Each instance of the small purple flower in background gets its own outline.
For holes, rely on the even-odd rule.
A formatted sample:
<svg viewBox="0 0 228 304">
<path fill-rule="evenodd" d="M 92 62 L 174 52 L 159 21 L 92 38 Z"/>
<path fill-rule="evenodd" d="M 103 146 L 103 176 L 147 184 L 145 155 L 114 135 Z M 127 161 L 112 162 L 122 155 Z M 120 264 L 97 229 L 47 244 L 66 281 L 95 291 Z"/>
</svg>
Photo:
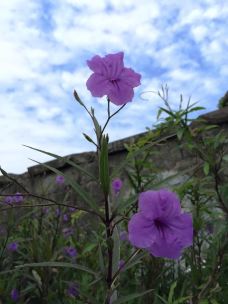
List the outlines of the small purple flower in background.
<svg viewBox="0 0 228 304">
<path fill-rule="evenodd" d="M 118 265 L 119 269 L 123 268 L 125 264 L 125 261 L 121 259 L 122 260 L 120 260 Z"/>
<path fill-rule="evenodd" d="M 66 214 L 63 215 L 63 220 L 64 222 L 68 222 L 69 220 L 69 216 Z"/>
<path fill-rule="evenodd" d="M 102 97 L 106 94 L 110 101 L 116 105 L 122 105 L 128 102 L 132 101 L 134 94 L 133 88 L 140 85 L 141 74 L 136 73 L 130 68 L 125 68 L 123 62 L 124 52 L 120 52 L 115 54 L 109 54 L 104 57 L 101 57 L 97 55 L 92 58 L 91 60 L 87 60 L 87 64 L 94 73 L 90 76 L 86 83 L 87 89 L 91 92 L 92 96 L 97 97 Z"/>
<path fill-rule="evenodd" d="M 181 212 L 181 208 L 179 200 L 175 193 L 165 189 L 163 189 L 156 191 L 148 191 L 142 192 L 139 196 L 139 212 L 134 215 L 130 220 L 128 226 L 129 236 L 129 240 L 132 245 L 139 248 L 143 248 L 150 252 L 153 255 L 157 257 L 164 257 L 172 259 L 177 259 L 181 256 L 182 249 L 192 245 L 193 237 L 193 229 L 192 218 L 190 214 L 184 213 Z"/>
<path fill-rule="evenodd" d="M 61 214 L 61 212 L 60 208 L 57 208 L 55 211 L 57 217 L 59 217 Z"/>
<path fill-rule="evenodd" d="M 70 207 L 68 208 L 70 212 L 76 212 L 78 210 L 76 208 Z"/>
<path fill-rule="evenodd" d="M 18 243 L 19 242 L 12 242 L 8 244 L 7 245 L 7 250 L 13 252 L 17 251 L 19 246 Z"/>
<path fill-rule="evenodd" d="M 75 247 L 69 246 L 68 247 L 64 247 L 64 251 L 68 256 L 72 257 L 76 257 L 77 255 L 77 251 Z"/>
<path fill-rule="evenodd" d="M 113 180 L 112 183 L 112 188 L 116 195 L 117 194 L 120 192 L 120 191 L 122 187 L 123 183 L 121 180 L 122 179 L 117 178 Z"/>
<path fill-rule="evenodd" d="M 4 203 L 7 204 L 12 204 L 13 202 L 13 197 L 11 196 L 6 196 L 4 199 Z"/>
<path fill-rule="evenodd" d="M 49 208 L 48 207 L 44 207 L 42 208 L 42 212 L 44 215 L 48 214 L 49 210 Z"/>
<path fill-rule="evenodd" d="M 60 185 L 64 184 L 65 181 L 64 176 L 58 175 L 56 177 L 56 184 Z"/>
<path fill-rule="evenodd" d="M 23 202 L 24 198 L 22 194 L 18 192 L 15 194 L 16 195 L 12 197 L 14 202 L 18 204 L 19 203 Z"/>
<path fill-rule="evenodd" d="M 67 291 L 67 295 L 70 297 L 74 298 L 78 296 L 79 294 L 79 285 L 76 283 L 69 283 Z"/>
<path fill-rule="evenodd" d="M 61 231 L 63 232 L 63 236 L 66 238 L 74 234 L 74 232 L 73 228 L 65 228 Z"/>
<path fill-rule="evenodd" d="M 15 288 L 14 287 L 11 291 L 11 299 L 16 302 L 18 301 L 20 296 L 19 291 Z"/>
<path fill-rule="evenodd" d="M 213 234 L 214 230 L 214 228 L 213 224 L 208 222 L 206 225 L 206 229 L 208 233 L 209 234 Z"/>
<path fill-rule="evenodd" d="M 123 241 L 128 241 L 129 239 L 128 240 L 128 235 L 127 231 L 121 231 L 120 234 L 120 240 Z"/>
</svg>

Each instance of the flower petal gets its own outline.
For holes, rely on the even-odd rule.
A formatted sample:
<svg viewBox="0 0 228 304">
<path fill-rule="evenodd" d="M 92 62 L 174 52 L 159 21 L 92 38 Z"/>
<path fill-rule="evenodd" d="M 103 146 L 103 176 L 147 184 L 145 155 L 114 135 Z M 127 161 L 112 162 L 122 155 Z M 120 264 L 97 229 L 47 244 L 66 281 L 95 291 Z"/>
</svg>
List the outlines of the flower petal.
<svg viewBox="0 0 228 304">
<path fill-rule="evenodd" d="M 167 223 L 167 224 L 172 232 L 178 239 L 181 243 L 182 247 L 187 247 L 192 245 L 193 239 L 193 226 L 191 214 L 185 213 L 181 214 L 181 215 L 168 220 Z"/>
<path fill-rule="evenodd" d="M 167 243 L 163 238 L 163 242 L 161 239 L 152 244 L 147 250 L 154 256 L 156 257 L 160 257 L 173 259 L 177 259 L 181 256 L 181 252 L 183 248 L 180 243 L 176 240 L 172 243 Z"/>
<path fill-rule="evenodd" d="M 106 67 L 105 66 L 103 58 L 101 58 L 101 57 L 97 55 L 95 56 L 90 60 L 87 60 L 87 64 L 92 71 L 98 74 L 103 75 L 104 75 Z"/>
<path fill-rule="evenodd" d="M 149 219 L 154 219 L 159 218 L 164 220 L 165 223 L 166 219 L 175 216 L 179 215 L 181 212 L 181 208 L 179 200 L 175 193 L 165 189 L 162 189 L 158 191 L 153 191 L 151 190 L 143 192 L 139 195 L 139 209 L 143 214 L 143 215 Z"/>
<path fill-rule="evenodd" d="M 118 52 L 120 53 L 106 55 L 104 58 L 104 63 L 106 67 L 106 71 L 104 75 L 108 77 L 111 80 L 117 80 L 119 77 L 124 67 L 123 61 L 124 55 L 124 53 L 122 52 Z"/>
<path fill-rule="evenodd" d="M 119 80 L 112 83 L 108 96 L 111 102 L 112 102 L 117 105 L 122 105 L 132 100 L 134 95 L 133 88 L 132 88 L 123 82 Z"/>
<path fill-rule="evenodd" d="M 153 223 L 147 219 L 140 213 L 136 213 L 131 219 L 128 224 L 128 235 L 130 243 L 135 246 L 141 248 L 146 248 L 152 245 L 156 238 L 157 231 Z"/>
<path fill-rule="evenodd" d="M 141 75 L 133 71 L 133 69 L 129 68 L 124 68 L 122 71 L 120 76 L 119 79 L 125 83 L 133 88 L 139 86 L 141 84 L 140 79 L 141 79 Z"/>
<path fill-rule="evenodd" d="M 87 89 L 91 92 L 92 96 L 97 97 L 103 97 L 103 96 L 108 94 L 109 90 L 109 81 L 101 75 L 94 73 L 89 77 L 89 78 L 86 83 Z"/>
</svg>

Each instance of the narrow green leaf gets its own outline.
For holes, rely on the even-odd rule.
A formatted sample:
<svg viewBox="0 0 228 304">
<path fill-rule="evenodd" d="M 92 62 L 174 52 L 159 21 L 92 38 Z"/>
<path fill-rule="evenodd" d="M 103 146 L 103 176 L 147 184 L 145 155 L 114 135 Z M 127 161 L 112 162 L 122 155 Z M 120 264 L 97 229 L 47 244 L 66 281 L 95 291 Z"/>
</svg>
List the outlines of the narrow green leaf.
<svg viewBox="0 0 228 304">
<path fill-rule="evenodd" d="M 205 162 L 203 168 L 204 174 L 207 176 L 209 174 L 210 166 L 208 162 Z"/>
<path fill-rule="evenodd" d="M 78 194 L 84 201 L 87 205 L 91 207 L 92 210 L 99 214 L 97 210 L 97 205 L 95 201 L 94 202 L 91 196 L 90 198 L 90 195 L 75 181 L 73 181 L 59 170 L 48 165 L 44 163 L 41 163 L 31 159 L 33 161 L 47 168 L 51 171 L 57 174 L 64 176 L 64 177 L 66 181 Z"/>
<path fill-rule="evenodd" d="M 108 154 L 108 144 L 107 139 L 104 135 L 102 138 L 101 147 L 101 151 L 99 157 L 99 168 L 100 180 L 103 191 L 106 194 L 104 195 L 108 195 L 109 191 L 110 183 L 109 171 Z"/>
<path fill-rule="evenodd" d="M 113 304 L 120 304 L 125 303 L 131 300 L 133 300 L 137 298 L 141 297 L 153 291 L 155 289 L 151 289 L 140 293 L 136 293 L 125 296 L 121 298 L 116 301 L 115 300 Z"/>
<path fill-rule="evenodd" d="M 189 110 L 188 109 L 188 113 L 194 112 L 195 111 L 204 110 L 205 108 L 206 107 L 197 106 L 199 107 L 194 107 Z"/>
<path fill-rule="evenodd" d="M 93 108 L 91 108 L 92 118 L 94 125 L 96 134 L 98 139 L 100 138 L 101 132 L 101 127 L 98 122 L 95 116 L 95 113 Z"/>
<path fill-rule="evenodd" d="M 119 234 L 117 226 L 116 225 L 113 231 L 113 249 L 113 263 L 112 267 L 113 269 L 113 273 L 115 273 L 117 272 L 119 268 L 120 254 L 120 245 Z"/>
<path fill-rule="evenodd" d="M 188 300 L 192 297 L 189 296 L 185 296 L 187 297 L 182 297 L 174 301 L 173 304 L 177 304 L 186 303 L 186 300 Z"/>
<path fill-rule="evenodd" d="M 78 265 L 80 264 L 76 264 L 61 262 L 52 262 L 48 261 L 50 262 L 29 263 L 28 263 L 21 265 L 15 266 L 15 268 L 13 269 L 1 272 L 0 273 L 1 274 L 5 274 L 21 270 L 27 267 L 33 267 L 31 268 L 38 267 L 50 267 L 71 268 L 83 271 L 95 276 L 99 275 L 95 272 L 84 266 Z"/>
<path fill-rule="evenodd" d="M 35 280 L 40 287 L 42 286 L 42 282 L 41 278 L 37 272 L 38 271 L 32 270 L 32 273 Z"/>
<path fill-rule="evenodd" d="M 45 154 L 55 158 L 58 159 L 65 161 L 66 163 L 77 169 L 88 176 L 94 180 L 97 180 L 97 178 L 78 165 L 76 164 L 72 161 L 68 159 L 69 157 L 70 156 L 66 157 L 62 157 L 60 156 L 46 151 L 31 147 L 32 146 L 22 145 L 24 146 L 31 149 Z"/>
<path fill-rule="evenodd" d="M 83 133 L 82 133 L 85 138 L 88 142 L 94 143 L 94 142 L 91 137 L 90 138 L 87 134 Z"/>
<path fill-rule="evenodd" d="M 166 140 L 170 138 L 172 138 L 176 136 L 176 134 L 174 133 L 172 134 L 157 140 L 144 146 L 139 149 L 141 150 L 137 150 L 129 154 L 125 160 L 121 162 L 121 164 L 114 169 L 111 175 L 111 179 L 116 178 L 114 177 L 119 175 L 118 174 L 121 170 L 123 168 L 128 165 L 129 160 L 135 157 L 144 151 L 150 149 L 157 144 Z"/>
<path fill-rule="evenodd" d="M 164 298 L 157 294 L 156 293 L 156 297 L 158 297 L 164 304 L 168 304 L 168 303 Z"/>
<path fill-rule="evenodd" d="M 228 154 L 227 154 L 223 156 L 223 160 L 226 161 L 228 161 Z"/>
<path fill-rule="evenodd" d="M 102 248 L 100 243 L 98 240 L 98 246 L 99 262 L 100 270 L 102 274 L 105 274 L 105 266 L 104 259 L 102 251 Z"/>
<path fill-rule="evenodd" d="M 177 282 L 175 282 L 171 285 L 168 297 L 168 303 L 171 304 L 172 304 L 173 300 L 174 291 L 177 285 Z"/>
<path fill-rule="evenodd" d="M 74 90 L 74 96 L 76 100 L 79 104 L 85 108 L 85 106 L 81 99 L 80 98 L 76 90 Z"/>
<path fill-rule="evenodd" d="M 140 263 L 142 258 L 146 257 L 148 254 L 148 253 L 144 251 L 145 252 L 141 252 L 135 256 L 132 260 L 125 265 L 124 266 L 122 269 L 122 273 L 123 272 L 127 270 Z"/>
</svg>

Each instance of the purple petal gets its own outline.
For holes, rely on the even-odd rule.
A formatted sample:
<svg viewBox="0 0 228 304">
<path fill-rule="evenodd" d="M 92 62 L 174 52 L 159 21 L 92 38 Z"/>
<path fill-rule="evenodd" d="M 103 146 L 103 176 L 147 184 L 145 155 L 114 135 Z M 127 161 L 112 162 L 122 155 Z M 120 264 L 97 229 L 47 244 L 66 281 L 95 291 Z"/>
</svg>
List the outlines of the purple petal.
<svg viewBox="0 0 228 304">
<path fill-rule="evenodd" d="M 132 101 L 134 94 L 133 88 L 126 84 L 122 81 L 120 80 L 116 80 L 118 81 L 111 82 L 110 85 L 110 90 L 108 94 L 110 101 L 117 105 L 122 105 L 128 102 Z"/>
<path fill-rule="evenodd" d="M 190 214 L 185 213 L 181 214 L 181 215 L 168 220 L 167 223 L 172 232 L 178 239 L 181 243 L 182 247 L 187 247 L 192 245 L 193 239 L 193 227 L 192 218 Z"/>
<path fill-rule="evenodd" d="M 103 76 L 95 73 L 93 73 L 89 78 L 86 83 L 87 89 L 91 92 L 92 96 L 97 97 L 103 97 L 103 96 L 108 94 L 110 87 L 109 81 Z"/>
<path fill-rule="evenodd" d="M 130 243 L 135 246 L 141 248 L 145 248 L 150 247 L 155 240 L 157 234 L 157 230 L 153 222 L 145 218 L 142 214 L 143 213 L 136 213 L 130 220 L 128 224 L 128 235 Z"/>
<path fill-rule="evenodd" d="M 128 85 L 133 88 L 139 86 L 141 84 L 140 79 L 141 79 L 141 75 L 133 71 L 133 69 L 129 68 L 124 68 L 119 78 L 121 80 Z"/>
<path fill-rule="evenodd" d="M 102 75 L 104 75 L 106 70 L 106 69 L 103 58 L 101 58 L 101 57 L 97 55 L 95 56 L 90 60 L 87 60 L 87 64 L 91 70 L 95 73 Z"/>
<path fill-rule="evenodd" d="M 145 217 L 152 220 L 158 218 L 164 218 L 164 219 L 178 215 L 181 213 L 181 209 L 180 204 L 178 198 L 175 193 L 172 192 L 165 189 L 162 189 L 158 191 L 153 191 L 151 190 L 143 192 L 139 195 L 139 209 L 143 214 Z"/>
<path fill-rule="evenodd" d="M 110 80 L 114 80 L 118 79 L 121 74 L 124 67 L 123 61 L 124 53 L 122 52 L 118 52 L 120 53 L 106 55 L 104 58 L 104 62 L 106 66 L 106 72 L 102 75 L 104 75 L 110 79 Z"/>
<path fill-rule="evenodd" d="M 176 240 L 172 243 L 171 244 L 166 242 L 165 240 L 158 239 L 158 242 L 153 243 L 148 249 L 148 250 L 152 255 L 156 257 L 160 257 L 174 259 L 178 259 L 181 255 L 181 251 L 183 247 L 181 246 L 180 242 L 179 242 Z"/>
</svg>

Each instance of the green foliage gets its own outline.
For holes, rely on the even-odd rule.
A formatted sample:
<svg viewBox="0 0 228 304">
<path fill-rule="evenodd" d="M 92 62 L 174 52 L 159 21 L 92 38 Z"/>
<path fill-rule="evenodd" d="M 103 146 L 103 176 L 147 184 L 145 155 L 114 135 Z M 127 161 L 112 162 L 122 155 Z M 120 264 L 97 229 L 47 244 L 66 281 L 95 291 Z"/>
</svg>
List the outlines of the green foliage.
<svg viewBox="0 0 228 304">
<path fill-rule="evenodd" d="M 94 109 L 88 110 L 75 91 L 75 99 L 85 109 L 92 119 L 97 140 L 97 144 L 88 135 L 84 134 L 85 138 L 97 147 L 99 176 L 94 176 L 76 164 L 69 158 L 63 158 L 48 152 L 32 148 L 62 161 L 88 177 L 90 181 L 97 181 L 97 189 L 103 193 L 104 201 L 98 203 L 81 185 L 55 168 L 44 163 L 45 168 L 56 174 L 64 176 L 68 191 L 63 190 L 63 199 L 58 201 L 49 196 L 44 200 L 45 192 L 50 193 L 50 185 L 41 185 L 41 194 L 30 195 L 24 200 L 23 205 L 13 206 L 2 203 L 0 207 L 1 216 L 0 251 L 0 300 L 4 303 L 13 303 L 10 297 L 11 289 L 18 288 L 20 292 L 20 299 L 18 303 L 65 304 L 77 303 L 82 304 L 112 303 L 153 304 L 228 304 L 227 280 L 228 276 L 228 205 L 227 138 L 223 132 L 216 132 L 216 126 L 208 126 L 203 121 L 193 129 L 190 124 L 190 114 L 203 108 L 187 102 L 187 107 L 183 108 L 183 99 L 181 94 L 179 107 L 176 111 L 170 107 L 168 99 L 168 88 L 164 87 L 158 94 L 164 102 L 157 115 L 159 121 L 154 130 L 148 129 L 148 133 L 133 144 L 125 146 L 128 152 L 126 159 L 114 169 L 110 177 L 108 151 L 108 136 L 103 133 L 108 122 L 119 110 L 111 115 L 108 101 L 108 117 L 103 129 L 95 117 Z M 120 231 L 127 231 L 128 220 L 138 209 L 137 202 L 139 193 L 151 189 L 166 188 L 171 188 L 178 193 L 183 208 L 193 214 L 194 234 L 193 246 L 185 250 L 178 261 L 166 260 L 154 257 L 145 251 L 133 248 L 127 240 L 121 240 Z M 192 156 L 192 162 L 190 168 L 164 178 L 158 163 L 150 161 L 160 157 L 159 147 L 173 137 L 176 137 L 180 154 L 184 159 L 185 152 Z M 128 178 L 118 195 L 114 195 L 110 187 L 111 180 L 115 177 L 124 175 Z M 73 211 L 69 211 L 69 191 L 73 191 L 84 202 Z M 188 176 L 183 183 L 172 186 L 171 182 L 182 174 Z M 70 283 L 78 284 L 78 294 L 70 295 L 68 291 Z M 63 249 L 70 246 L 77 249 L 77 257 L 72 257 Z M 7 249 L 7 244 L 18 241 L 19 247 L 14 253 Z M 73 229 L 73 233 L 66 236 L 63 231 L 67 228 Z M 120 260 L 124 260 L 124 266 L 119 267 Z M 1 169 L 4 175 L 8 177 L 7 173 Z M 67 214 L 67 220 L 63 219 Z"/>
</svg>

